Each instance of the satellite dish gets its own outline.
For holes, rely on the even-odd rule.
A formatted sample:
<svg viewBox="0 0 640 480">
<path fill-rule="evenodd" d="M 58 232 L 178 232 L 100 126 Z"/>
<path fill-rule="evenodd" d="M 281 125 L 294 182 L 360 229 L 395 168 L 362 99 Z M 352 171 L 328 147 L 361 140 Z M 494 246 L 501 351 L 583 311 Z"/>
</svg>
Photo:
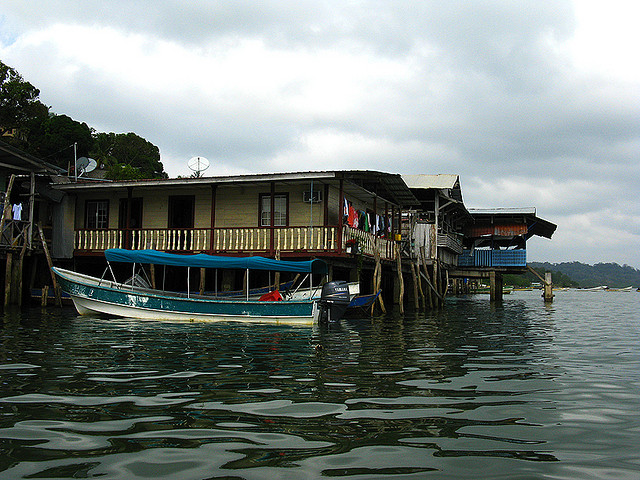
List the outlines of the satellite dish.
<svg viewBox="0 0 640 480">
<path fill-rule="evenodd" d="M 97 167 L 97 163 L 95 159 L 84 157 L 79 157 L 76 162 L 76 169 L 79 176 L 92 171 Z"/>
<path fill-rule="evenodd" d="M 191 170 L 195 171 L 197 176 L 199 176 L 201 172 L 207 169 L 210 165 L 209 161 L 205 157 L 196 156 L 191 158 L 188 162 L 188 166 Z"/>
</svg>

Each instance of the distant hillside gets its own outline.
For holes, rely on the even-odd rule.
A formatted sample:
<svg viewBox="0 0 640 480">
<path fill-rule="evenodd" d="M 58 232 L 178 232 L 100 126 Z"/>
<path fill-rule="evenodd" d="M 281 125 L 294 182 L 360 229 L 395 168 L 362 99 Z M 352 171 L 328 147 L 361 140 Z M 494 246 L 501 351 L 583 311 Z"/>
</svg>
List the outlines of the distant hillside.
<svg viewBox="0 0 640 480">
<path fill-rule="evenodd" d="M 532 262 L 528 264 L 538 272 L 548 271 L 553 272 L 558 272 L 568 277 L 579 286 L 587 288 L 603 285 L 618 288 L 630 286 L 640 287 L 640 270 L 634 268 L 627 265 L 621 266 L 616 263 L 600 263 L 593 265 L 584 264 L 579 262 L 569 262 L 553 264 L 547 263 Z"/>
</svg>

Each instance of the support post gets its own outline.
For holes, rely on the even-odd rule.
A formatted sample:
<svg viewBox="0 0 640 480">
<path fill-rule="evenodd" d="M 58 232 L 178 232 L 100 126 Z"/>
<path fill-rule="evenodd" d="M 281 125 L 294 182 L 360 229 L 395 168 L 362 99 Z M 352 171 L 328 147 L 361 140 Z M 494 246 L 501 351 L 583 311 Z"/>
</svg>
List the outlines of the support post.
<svg viewBox="0 0 640 480">
<path fill-rule="evenodd" d="M 396 258 L 398 274 L 399 292 L 399 296 L 398 300 L 400 312 L 402 314 L 404 314 L 404 283 L 403 278 L 402 267 L 401 254 L 400 249 L 397 244 L 395 244 Z"/>
<path fill-rule="evenodd" d="M 150 264 L 149 266 L 151 285 L 152 289 L 156 289 L 156 283 L 155 266 L 154 264 Z"/>
<path fill-rule="evenodd" d="M 22 306 L 23 296 L 23 281 L 24 263 L 24 259 L 27 247 L 26 238 L 21 250 L 17 268 L 17 276 L 16 289 L 17 291 L 15 295 L 17 305 L 20 307 Z"/>
<path fill-rule="evenodd" d="M 280 289 L 280 272 L 276 271 L 274 275 L 274 282 L 275 288 L 274 286 L 275 291 Z M 280 250 L 278 249 L 275 254 L 275 260 L 279 260 L 281 259 Z"/>
<path fill-rule="evenodd" d="M 375 262 L 376 262 L 373 276 L 374 294 L 380 290 L 381 286 L 382 272 L 382 268 L 380 258 L 380 253 L 378 248 L 374 244 L 375 258 Z M 382 294 L 377 296 L 377 301 L 379 304 L 383 313 L 386 313 L 386 309 L 382 298 Z M 371 314 L 373 315 L 374 310 L 376 302 L 375 300 L 371 307 Z"/>
<path fill-rule="evenodd" d="M 5 281 L 5 286 L 4 305 L 5 307 L 10 304 L 12 283 L 13 259 L 13 255 L 11 252 L 7 252 L 6 262 Z"/>
<path fill-rule="evenodd" d="M 410 259 L 410 265 L 413 283 L 414 298 L 416 311 L 420 310 L 420 300 L 418 286 L 418 279 L 416 275 L 416 271 L 413 259 Z"/>
<path fill-rule="evenodd" d="M 49 287 L 50 286 L 47 285 L 43 286 L 41 294 L 41 305 L 42 307 L 46 307 L 48 302 L 48 293 Z"/>
<path fill-rule="evenodd" d="M 545 277 L 543 297 L 545 303 L 549 303 L 553 302 L 554 294 L 553 295 L 552 276 L 552 272 L 545 272 Z"/>
<path fill-rule="evenodd" d="M 503 280 L 502 275 L 494 270 L 490 271 L 490 302 L 502 302 L 503 298 Z"/>
<path fill-rule="evenodd" d="M 52 269 L 53 265 L 46 242 L 42 228 L 42 226 L 39 222 L 37 226 L 40 238 L 43 246 L 43 250 L 45 254 L 49 268 L 52 280 L 56 302 L 57 306 L 62 306 L 61 296 L 60 289 Z"/>
<path fill-rule="evenodd" d="M 199 289 L 199 293 L 200 295 L 204 295 L 206 280 L 206 268 L 200 268 L 200 276 Z"/>
</svg>

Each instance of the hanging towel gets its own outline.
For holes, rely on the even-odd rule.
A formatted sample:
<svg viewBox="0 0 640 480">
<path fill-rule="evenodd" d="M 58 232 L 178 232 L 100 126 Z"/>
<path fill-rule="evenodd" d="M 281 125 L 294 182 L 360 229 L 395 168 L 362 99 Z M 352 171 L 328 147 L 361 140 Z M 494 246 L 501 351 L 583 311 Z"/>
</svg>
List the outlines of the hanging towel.
<svg viewBox="0 0 640 480">
<path fill-rule="evenodd" d="M 349 226 L 353 228 L 357 228 L 357 216 L 356 211 L 353 207 L 353 206 L 349 205 L 348 210 L 348 220 L 347 222 Z"/>
</svg>

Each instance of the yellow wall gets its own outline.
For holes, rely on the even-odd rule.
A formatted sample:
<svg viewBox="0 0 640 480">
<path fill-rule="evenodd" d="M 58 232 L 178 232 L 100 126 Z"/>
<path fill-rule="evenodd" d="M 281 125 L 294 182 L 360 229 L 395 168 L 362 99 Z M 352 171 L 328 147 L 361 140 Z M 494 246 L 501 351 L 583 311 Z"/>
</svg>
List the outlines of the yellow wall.
<svg viewBox="0 0 640 480">
<path fill-rule="evenodd" d="M 211 187 L 207 185 L 200 187 L 189 186 L 180 187 L 158 187 L 150 188 L 142 187 L 134 188 L 133 197 L 143 199 L 143 219 L 142 228 L 167 228 L 169 196 L 176 195 L 195 195 L 195 215 L 194 224 L 195 228 L 210 228 L 211 220 Z M 220 227 L 242 227 L 253 228 L 259 226 L 259 202 L 260 194 L 270 194 L 270 184 L 260 185 L 242 186 L 222 185 L 217 188 L 215 203 L 215 226 Z M 276 186 L 275 193 L 289 193 L 289 226 L 308 226 L 311 221 L 314 226 L 321 226 L 325 224 L 325 202 L 328 202 L 328 214 L 327 225 L 337 225 L 343 206 L 339 204 L 339 187 L 331 184 L 326 195 L 324 183 L 314 182 L 314 190 L 321 190 L 323 198 L 322 202 L 311 205 L 303 201 L 303 192 L 310 190 L 310 182 L 303 182 L 299 184 L 284 184 Z M 85 200 L 109 200 L 109 228 L 118 228 L 119 200 L 126 197 L 126 192 L 122 191 L 111 192 L 106 190 L 98 193 L 77 193 L 75 228 L 84 228 Z M 372 209 L 373 202 L 350 198 L 347 194 L 347 198 L 358 210 Z M 384 201 L 378 201 L 378 213 L 384 213 Z"/>
</svg>

